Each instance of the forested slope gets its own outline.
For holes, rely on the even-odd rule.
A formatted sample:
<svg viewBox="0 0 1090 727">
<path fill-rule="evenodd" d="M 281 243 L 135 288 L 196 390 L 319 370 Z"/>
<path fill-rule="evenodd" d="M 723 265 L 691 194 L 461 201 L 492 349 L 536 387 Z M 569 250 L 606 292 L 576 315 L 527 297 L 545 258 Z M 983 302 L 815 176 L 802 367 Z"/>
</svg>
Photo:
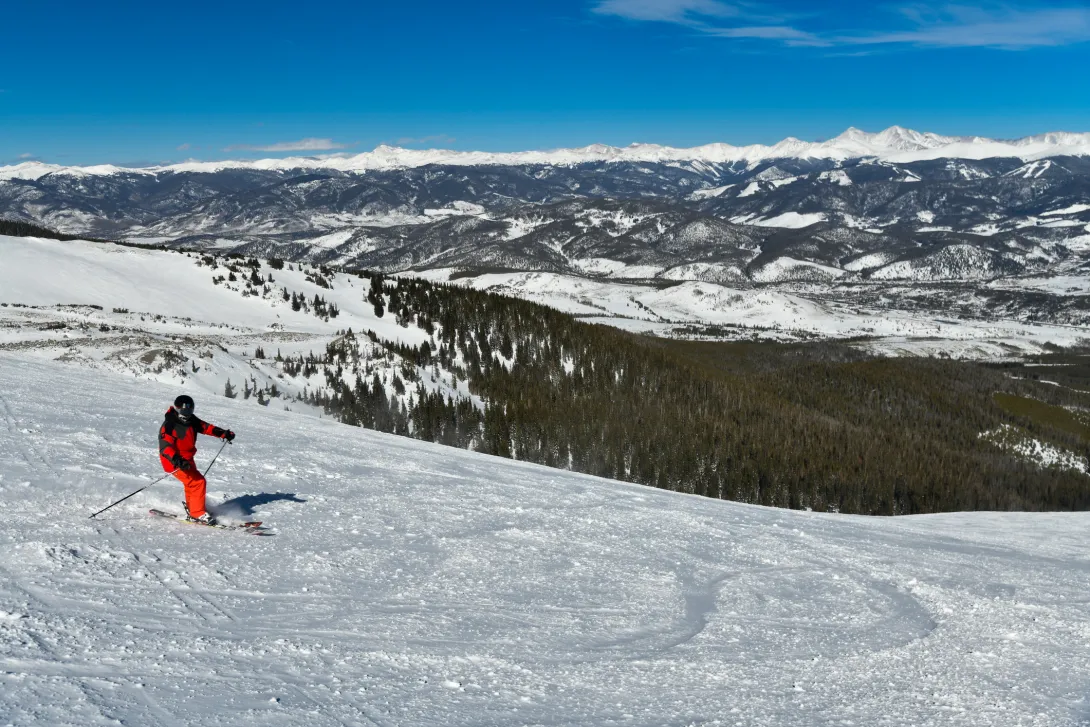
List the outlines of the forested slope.
<svg viewBox="0 0 1090 727">
<path fill-rule="evenodd" d="M 347 422 L 533 462 L 710 497 L 786 507 L 873 514 L 901 514 L 973 509 L 1084 509 L 1090 506 L 1090 477 L 1071 469 L 1043 468 L 1000 449 L 981 434 L 1006 425 L 1085 456 L 1088 442 L 1065 430 L 1008 413 L 993 400 L 995 391 L 1018 393 L 1077 408 L 1090 407 L 1090 396 L 1074 390 L 1014 379 L 1002 371 L 975 364 L 942 360 L 866 358 L 848 347 L 826 344 L 784 346 L 666 341 L 579 322 L 569 316 L 525 301 L 412 279 L 391 282 L 373 274 L 370 299 L 403 324 L 419 326 L 430 334 L 430 342 L 418 347 L 391 346 L 409 362 L 455 373 L 484 401 L 483 408 L 419 391 L 404 406 L 389 402 L 378 382 L 371 382 L 354 332 L 329 345 L 325 359 L 286 361 L 289 371 L 305 366 L 326 371 L 326 385 L 310 393 L 310 400 Z M 413 393 L 413 367 L 405 366 L 397 383 Z"/>
</svg>

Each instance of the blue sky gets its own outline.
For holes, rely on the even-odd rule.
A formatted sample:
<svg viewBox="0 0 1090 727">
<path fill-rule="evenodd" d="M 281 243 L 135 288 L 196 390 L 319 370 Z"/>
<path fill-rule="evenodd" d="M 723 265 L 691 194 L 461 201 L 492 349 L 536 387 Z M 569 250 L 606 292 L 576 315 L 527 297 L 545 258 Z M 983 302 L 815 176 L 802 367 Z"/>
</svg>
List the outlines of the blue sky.
<svg viewBox="0 0 1090 727">
<path fill-rule="evenodd" d="M 1067 2 L 823 2 L 796 0 L 572 0 L 445 2 L 123 2 L 89 3 L 15 0 L 0 10 L 8 31 L 0 48 L 0 165 L 33 159 L 65 164 L 159 162 L 367 151 L 380 143 L 499 151 L 641 141 L 686 146 L 710 142 L 769 143 L 790 135 L 806 139 L 829 138 L 851 125 L 875 131 L 893 124 L 942 133 L 1012 137 L 1052 130 L 1090 131 L 1090 4 Z"/>
</svg>

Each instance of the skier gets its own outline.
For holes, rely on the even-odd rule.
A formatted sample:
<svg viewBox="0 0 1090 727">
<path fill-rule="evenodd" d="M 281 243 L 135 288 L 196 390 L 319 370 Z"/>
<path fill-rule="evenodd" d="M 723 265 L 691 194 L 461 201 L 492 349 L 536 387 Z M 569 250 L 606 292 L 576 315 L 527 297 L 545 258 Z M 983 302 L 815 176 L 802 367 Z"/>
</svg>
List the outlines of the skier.
<svg viewBox="0 0 1090 727">
<path fill-rule="evenodd" d="M 194 462 L 197 433 L 221 438 L 231 442 L 235 436 L 232 431 L 223 429 L 202 421 L 194 415 L 194 401 L 189 395 L 181 395 L 174 400 L 174 405 L 166 412 L 164 422 L 159 431 L 159 449 L 161 462 L 165 471 L 172 474 L 184 484 L 186 498 L 185 507 L 188 519 L 214 526 L 217 520 L 205 509 L 206 480 Z"/>
</svg>

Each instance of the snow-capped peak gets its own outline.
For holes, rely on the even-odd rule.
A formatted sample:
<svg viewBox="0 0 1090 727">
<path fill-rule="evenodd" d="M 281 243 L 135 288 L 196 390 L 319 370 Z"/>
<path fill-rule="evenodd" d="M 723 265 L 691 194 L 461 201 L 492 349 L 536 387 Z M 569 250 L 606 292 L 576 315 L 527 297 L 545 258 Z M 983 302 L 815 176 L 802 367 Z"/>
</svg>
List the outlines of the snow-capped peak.
<svg viewBox="0 0 1090 727">
<path fill-rule="evenodd" d="M 982 137 L 955 137 L 919 132 L 899 126 L 892 126 L 880 132 L 871 133 L 852 127 L 833 139 L 821 142 L 809 142 L 789 137 L 771 146 L 758 144 L 739 147 L 724 143 L 713 143 L 690 148 L 676 148 L 654 144 L 636 143 L 623 147 L 594 144 L 579 148 L 498 153 L 436 149 L 421 150 L 382 145 L 371 151 L 351 156 L 301 157 L 237 161 L 193 162 L 137 169 L 103 165 L 84 167 L 66 167 L 38 162 L 28 162 L 0 168 L 0 181 L 10 179 L 37 179 L 48 174 L 101 175 L 128 173 L 216 172 L 232 168 L 275 170 L 300 169 L 328 169 L 349 172 L 441 165 L 552 165 L 565 166 L 586 163 L 697 161 L 708 163 L 743 163 L 751 166 L 772 159 L 827 159 L 840 161 L 865 158 L 902 163 L 939 158 L 983 159 L 997 157 L 1012 157 L 1028 161 L 1057 156 L 1090 156 L 1090 133 L 1053 132 L 1012 140 L 995 140 Z"/>
<path fill-rule="evenodd" d="M 147 169 L 133 169 L 109 165 L 99 165 L 83 167 L 68 167 L 34 161 L 17 164 L 12 166 L 0 167 L 0 181 L 11 179 L 21 179 L 34 180 L 49 174 L 60 173 L 76 176 L 90 176 L 109 175 L 123 172 L 144 173 L 152 173 Z"/>
<path fill-rule="evenodd" d="M 854 127 L 850 128 L 834 139 L 826 143 L 828 147 L 858 151 L 861 155 L 881 157 L 886 154 L 905 152 L 915 152 L 939 148 L 957 142 L 959 138 L 943 136 L 932 133 L 922 133 L 899 126 L 892 126 L 878 133 L 869 133 Z"/>
<path fill-rule="evenodd" d="M 935 148 L 958 141 L 956 137 L 941 136 L 933 133 L 923 133 L 897 126 L 893 126 L 873 136 L 875 143 L 890 150 L 894 149 L 902 151 L 912 151 Z"/>
</svg>

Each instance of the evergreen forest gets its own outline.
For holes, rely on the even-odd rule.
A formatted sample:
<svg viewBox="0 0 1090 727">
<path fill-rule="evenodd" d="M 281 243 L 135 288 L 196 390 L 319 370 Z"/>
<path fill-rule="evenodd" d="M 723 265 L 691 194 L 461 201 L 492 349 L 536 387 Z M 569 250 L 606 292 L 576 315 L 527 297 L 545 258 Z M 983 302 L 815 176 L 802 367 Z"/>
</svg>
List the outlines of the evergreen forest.
<svg viewBox="0 0 1090 727">
<path fill-rule="evenodd" d="M 1084 416 L 1090 409 L 1090 394 L 1076 388 L 1042 384 L 1005 367 L 938 359 L 870 357 L 843 343 L 784 344 L 699 342 L 656 338 L 587 323 L 541 305 L 486 292 L 407 278 L 391 281 L 376 273 L 358 273 L 370 279 L 368 299 L 378 312 L 427 331 L 430 340 L 417 348 L 383 341 L 410 363 L 393 382 L 398 393 L 409 392 L 407 405 L 387 395 L 377 375 L 366 376 L 367 335 L 348 332 L 328 346 L 324 356 L 284 361 L 288 373 L 325 372 L 327 385 L 309 393 L 309 400 L 344 422 L 494 454 L 685 493 L 788 508 L 884 515 L 970 510 L 1080 510 L 1090 507 L 1090 478 L 1076 470 L 1040 467 L 999 447 L 981 434 L 1004 426 L 1086 457 L 1090 443 L 1072 429 L 1001 406 L 996 393 L 1031 398 Z M 416 367 L 454 371 L 484 406 L 431 393 L 413 380 Z"/>
</svg>

